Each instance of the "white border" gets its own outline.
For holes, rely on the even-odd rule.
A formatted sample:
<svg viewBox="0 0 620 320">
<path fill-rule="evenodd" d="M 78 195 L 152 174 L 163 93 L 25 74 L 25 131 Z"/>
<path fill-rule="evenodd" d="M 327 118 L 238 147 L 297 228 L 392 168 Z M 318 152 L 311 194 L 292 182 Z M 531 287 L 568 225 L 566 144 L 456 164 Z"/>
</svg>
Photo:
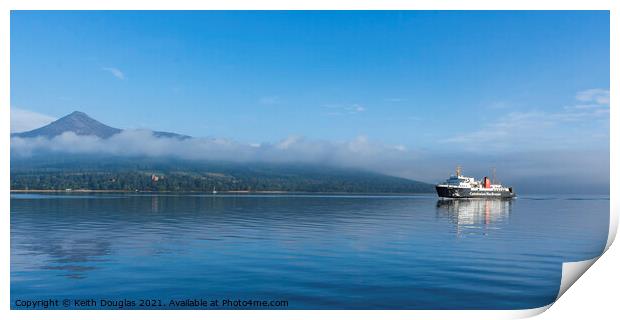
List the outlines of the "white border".
<svg viewBox="0 0 620 320">
<path fill-rule="evenodd" d="M 8 134 L 10 125 L 9 109 L 10 103 L 10 51 L 9 46 L 10 10 L 48 10 L 77 9 L 83 10 L 180 9 L 228 9 L 232 10 L 251 9 L 308 9 L 312 10 L 329 9 L 357 9 L 380 10 L 394 9 L 471 10 L 611 10 L 611 87 L 611 102 L 615 104 L 615 87 L 618 68 L 613 58 L 618 56 L 618 1 L 604 0 L 577 1 L 573 0 L 558 1 L 528 0 L 515 1 L 475 0 L 412 1 L 402 0 L 375 1 L 371 0 L 311 0 L 294 2 L 279 0 L 253 1 L 249 0 L 209 1 L 196 2 L 189 0 L 166 1 L 162 0 L 141 1 L 129 0 L 110 0 L 96 3 L 77 0 L 1 0 L 0 6 L 0 99 L 2 107 L 0 125 L 5 134 L 0 135 L 1 156 L 0 193 L 6 195 L 0 203 L 2 208 L 0 248 L 2 262 L 0 266 L 0 319 L 13 319 L 107 319 L 112 315 L 116 317 L 167 319 L 171 317 L 195 319 L 206 317 L 215 317 L 219 319 L 238 319 L 242 318 L 263 319 L 309 319 L 319 317 L 353 317 L 361 319 L 374 319 L 378 317 L 388 317 L 392 319 L 410 319 L 414 318 L 433 319 L 457 318 L 464 319 L 509 319 L 533 316 L 547 310 L 550 306 L 526 310 L 496 311 L 423 311 L 416 310 L 394 311 L 223 311 L 166 310 L 162 311 L 65 311 L 36 311 L 10 310 L 10 267 L 9 180 L 10 165 L 9 161 L 10 139 Z M 565 297 L 541 318 L 558 319 L 578 315 L 587 316 L 592 314 L 607 315 L 616 313 L 614 296 L 618 295 L 618 276 L 615 270 L 620 270 L 620 259 L 617 249 L 611 248 L 611 252 L 600 259 L 605 265 L 596 264 L 593 268 L 598 270 L 595 275 L 586 274 L 585 278 L 597 282 L 591 283 L 578 283 L 577 287 L 587 287 L 584 291 L 576 292 L 569 290 Z M 595 258 L 584 262 L 567 263 L 563 268 L 562 289 L 558 296 L 562 295 L 570 285 L 599 258 Z M 606 250 L 610 248 L 617 231 L 619 205 L 616 197 L 611 197 L 610 228 Z M 611 141 L 618 141 L 618 114 L 611 109 Z M 611 165 L 611 194 L 618 194 L 618 171 Z M 611 164 L 618 161 L 618 145 L 611 144 Z M 561 303 L 565 299 L 573 303 Z M 593 304 L 597 310 L 589 309 Z"/>
</svg>

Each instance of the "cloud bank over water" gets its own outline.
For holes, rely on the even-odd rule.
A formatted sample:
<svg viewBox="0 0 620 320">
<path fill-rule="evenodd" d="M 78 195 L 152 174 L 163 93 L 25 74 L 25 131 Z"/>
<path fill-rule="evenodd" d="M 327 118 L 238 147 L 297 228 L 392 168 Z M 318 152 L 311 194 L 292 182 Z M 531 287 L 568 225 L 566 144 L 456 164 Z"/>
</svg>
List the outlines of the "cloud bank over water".
<svg viewBox="0 0 620 320">
<path fill-rule="evenodd" d="M 312 140 L 299 136 L 290 136 L 275 143 L 246 144 L 227 139 L 211 138 L 200 138 L 180 139 L 154 136 L 151 130 L 125 130 L 104 140 L 94 136 L 77 135 L 69 131 L 52 138 L 41 137 L 31 138 L 11 137 L 11 148 L 13 155 L 19 157 L 26 157 L 47 152 L 124 156 L 172 157 L 190 160 L 214 160 L 244 162 L 260 162 L 305 163 L 369 169 L 376 169 L 378 164 L 413 161 L 417 153 L 408 151 L 401 146 L 390 146 L 371 142 L 365 136 L 360 136 L 353 140 L 336 142 L 320 140 Z"/>
<path fill-rule="evenodd" d="M 169 157 L 200 161 L 214 160 L 219 161 L 287 163 L 302 163 L 364 169 L 397 176 L 434 183 L 446 178 L 457 164 L 464 166 L 466 174 L 478 177 L 490 174 L 490 167 L 495 166 L 502 181 L 517 186 L 530 193 L 550 193 L 550 191 L 578 193 L 608 193 L 609 175 L 609 150 L 567 150 L 521 151 L 486 154 L 460 150 L 450 151 L 411 150 L 399 145 L 392 146 L 374 142 L 363 136 L 347 141 L 312 140 L 299 136 L 291 136 L 274 143 L 247 144 L 226 139 L 204 138 L 179 139 L 155 136 L 149 130 L 126 130 L 107 139 L 90 136 L 82 136 L 68 132 L 50 139 L 45 137 L 27 138 L 11 137 L 11 154 L 18 159 L 48 152 L 75 154 L 126 156 Z"/>
</svg>

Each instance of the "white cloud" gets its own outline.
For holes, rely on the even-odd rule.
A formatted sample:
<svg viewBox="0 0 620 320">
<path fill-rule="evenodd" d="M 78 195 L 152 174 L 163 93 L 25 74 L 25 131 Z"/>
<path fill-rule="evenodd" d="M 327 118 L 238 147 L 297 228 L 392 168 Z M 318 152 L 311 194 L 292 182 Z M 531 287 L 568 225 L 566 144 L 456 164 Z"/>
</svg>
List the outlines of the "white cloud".
<svg viewBox="0 0 620 320">
<path fill-rule="evenodd" d="M 218 160 L 248 162 L 256 161 L 309 163 L 362 168 L 375 170 L 382 167 L 387 163 L 404 161 L 406 163 L 417 157 L 414 151 L 408 151 L 401 145 L 393 146 L 372 142 L 366 136 L 360 136 L 352 140 L 339 142 L 320 140 L 313 140 L 300 136 L 291 136 L 274 143 L 255 143 L 247 144 L 220 138 L 193 138 L 183 140 L 153 136 L 150 130 L 126 130 L 107 139 L 103 139 L 93 136 L 80 136 L 68 131 L 51 139 L 43 137 L 29 138 L 11 137 L 11 152 L 17 156 L 29 156 L 46 152 L 62 152 L 74 154 L 102 154 L 126 156 L 176 157 L 191 160 Z"/>
<path fill-rule="evenodd" d="M 289 147 L 298 142 L 303 138 L 299 136 L 290 136 L 276 144 L 276 148 L 283 150 L 285 150 L 289 148 Z"/>
<path fill-rule="evenodd" d="M 577 93 L 575 98 L 582 103 L 564 107 L 568 114 L 572 113 L 573 118 L 577 112 L 580 116 L 587 116 L 592 114 L 599 115 L 604 115 L 609 113 L 609 104 L 610 100 L 609 95 L 609 90 L 603 89 L 589 89 Z"/>
<path fill-rule="evenodd" d="M 583 102 L 594 102 L 601 105 L 608 105 L 610 101 L 610 93 L 608 89 L 603 89 L 597 88 L 595 89 L 590 89 L 578 92 L 576 96 L 576 99 Z"/>
<path fill-rule="evenodd" d="M 123 72 L 117 68 L 113 67 L 103 67 L 102 70 L 109 72 L 115 77 L 121 80 L 125 80 L 125 76 Z"/>
<path fill-rule="evenodd" d="M 579 92 L 575 98 L 579 101 L 588 103 L 566 106 L 560 111 L 553 112 L 533 110 L 524 112 L 512 112 L 486 124 L 480 128 L 451 137 L 442 141 L 471 151 L 496 150 L 526 150 L 585 146 L 602 142 L 607 143 L 609 139 L 609 91 L 601 89 L 592 89 Z"/>
<path fill-rule="evenodd" d="M 350 109 L 356 113 L 363 112 L 366 110 L 363 106 L 356 104 L 355 104 L 351 106 L 352 108 L 353 109 Z"/>
<path fill-rule="evenodd" d="M 16 132 L 20 132 L 29 131 L 46 125 L 56 120 L 56 118 L 51 116 L 15 107 L 11 107 L 11 125 L 10 129 L 11 133 Z"/>
</svg>

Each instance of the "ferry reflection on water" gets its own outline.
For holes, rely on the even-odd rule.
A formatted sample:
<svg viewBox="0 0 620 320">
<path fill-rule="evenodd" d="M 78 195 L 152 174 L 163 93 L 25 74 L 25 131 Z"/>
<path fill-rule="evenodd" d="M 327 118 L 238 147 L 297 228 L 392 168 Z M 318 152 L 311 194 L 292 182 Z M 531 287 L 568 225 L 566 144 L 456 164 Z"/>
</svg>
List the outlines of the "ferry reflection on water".
<svg viewBox="0 0 620 320">
<path fill-rule="evenodd" d="M 448 218 L 456 227 L 457 235 L 472 234 L 480 234 L 487 235 L 488 231 L 494 229 L 499 229 L 507 223 L 512 210 L 512 199 L 478 199 L 474 198 L 472 199 L 442 199 L 438 200 L 436 205 L 438 217 Z"/>
</svg>

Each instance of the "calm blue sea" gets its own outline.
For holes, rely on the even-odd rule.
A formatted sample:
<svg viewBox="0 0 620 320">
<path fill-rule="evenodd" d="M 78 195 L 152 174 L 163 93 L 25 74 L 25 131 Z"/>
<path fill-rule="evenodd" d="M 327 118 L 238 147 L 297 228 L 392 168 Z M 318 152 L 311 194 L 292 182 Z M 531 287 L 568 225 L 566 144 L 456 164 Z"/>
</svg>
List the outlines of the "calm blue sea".
<svg viewBox="0 0 620 320">
<path fill-rule="evenodd" d="M 562 262 L 589 259 L 602 253 L 607 238 L 609 213 L 609 196 L 522 196 L 511 201 L 489 200 L 439 200 L 433 195 L 408 196 L 258 195 L 190 195 L 100 194 L 75 195 L 11 194 L 11 307 L 23 310 L 16 302 L 56 299 L 60 301 L 93 299 L 98 305 L 83 308 L 70 304 L 69 309 L 98 309 L 102 300 L 110 301 L 109 309 L 174 308 L 206 308 L 170 306 L 170 301 L 201 299 L 207 301 L 286 301 L 286 306 L 212 306 L 208 308 L 293 309 L 516 309 L 540 307 L 553 301 L 559 289 Z M 153 300 L 150 306 L 130 306 L 128 301 Z"/>
</svg>

